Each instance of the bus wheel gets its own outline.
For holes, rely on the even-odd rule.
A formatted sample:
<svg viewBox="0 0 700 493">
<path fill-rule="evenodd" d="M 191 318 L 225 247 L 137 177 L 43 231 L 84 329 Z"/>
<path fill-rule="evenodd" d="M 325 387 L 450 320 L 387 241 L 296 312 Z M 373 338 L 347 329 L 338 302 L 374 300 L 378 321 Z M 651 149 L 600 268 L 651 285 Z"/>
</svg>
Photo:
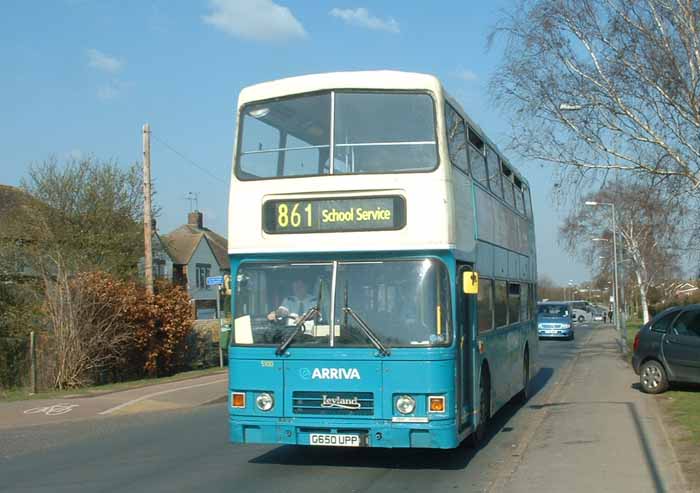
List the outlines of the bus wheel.
<svg viewBox="0 0 700 493">
<path fill-rule="evenodd" d="M 526 349 L 523 356 L 523 385 L 522 389 L 518 394 L 518 401 L 524 404 L 528 400 L 530 396 L 529 389 L 530 382 L 529 351 Z"/>
<path fill-rule="evenodd" d="M 479 448 L 485 438 L 488 425 L 490 420 L 491 398 L 491 392 L 490 377 L 488 371 L 484 368 L 481 375 L 479 387 L 480 391 L 480 405 L 478 417 L 478 423 L 475 429 L 468 439 L 470 447 L 475 448 Z"/>
</svg>

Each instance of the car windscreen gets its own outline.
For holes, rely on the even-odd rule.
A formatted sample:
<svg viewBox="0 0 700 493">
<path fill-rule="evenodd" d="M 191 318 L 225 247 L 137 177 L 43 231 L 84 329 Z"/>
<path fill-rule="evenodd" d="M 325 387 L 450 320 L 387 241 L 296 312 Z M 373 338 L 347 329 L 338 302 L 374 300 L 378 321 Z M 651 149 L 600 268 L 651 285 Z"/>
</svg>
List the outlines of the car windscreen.
<svg viewBox="0 0 700 493">
<path fill-rule="evenodd" d="M 542 318 L 560 318 L 569 317 L 569 309 L 568 305 L 553 305 L 548 304 L 546 305 L 538 305 L 538 316 Z"/>
<path fill-rule="evenodd" d="M 438 159 L 435 128 L 435 115 L 433 99 L 428 94 L 397 92 L 350 92 L 335 91 L 282 98 L 272 101 L 248 104 L 242 110 L 240 118 L 238 157 L 236 167 L 237 176 L 242 180 L 320 175 L 411 172 L 433 170 L 437 165 Z"/>
</svg>

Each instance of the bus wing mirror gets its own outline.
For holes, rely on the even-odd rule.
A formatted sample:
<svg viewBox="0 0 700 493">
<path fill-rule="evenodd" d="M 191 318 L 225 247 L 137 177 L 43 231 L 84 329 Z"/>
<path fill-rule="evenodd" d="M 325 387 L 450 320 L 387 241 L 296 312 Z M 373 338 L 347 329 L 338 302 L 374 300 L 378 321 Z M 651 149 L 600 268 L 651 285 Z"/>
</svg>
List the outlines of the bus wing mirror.
<svg viewBox="0 0 700 493">
<path fill-rule="evenodd" d="M 471 271 L 463 271 L 462 285 L 464 294 L 478 294 L 479 280 L 478 273 Z"/>
</svg>

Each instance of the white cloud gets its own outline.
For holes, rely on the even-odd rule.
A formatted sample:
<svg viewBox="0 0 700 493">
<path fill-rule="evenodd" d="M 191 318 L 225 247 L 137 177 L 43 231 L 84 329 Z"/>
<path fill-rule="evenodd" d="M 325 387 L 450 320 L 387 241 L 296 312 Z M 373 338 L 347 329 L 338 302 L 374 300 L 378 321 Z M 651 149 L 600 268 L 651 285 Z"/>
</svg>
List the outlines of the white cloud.
<svg viewBox="0 0 700 493">
<path fill-rule="evenodd" d="M 254 41 L 276 41 L 309 37 L 302 25 L 287 7 L 280 6 L 271 0 L 209 0 L 211 13 L 201 17 L 204 22 L 230 35 Z"/>
<path fill-rule="evenodd" d="M 355 9 L 343 9 L 335 8 L 331 10 L 329 14 L 334 17 L 339 18 L 348 24 L 357 26 L 373 30 L 380 30 L 398 34 L 400 31 L 398 22 L 394 18 L 381 19 L 373 15 L 365 8 L 360 7 Z"/>
<path fill-rule="evenodd" d="M 123 68 L 126 63 L 124 60 L 106 54 L 96 49 L 90 49 L 86 50 L 89 66 L 96 69 L 111 73 L 117 73 Z"/>
<path fill-rule="evenodd" d="M 458 70 L 454 73 L 455 77 L 456 77 L 465 81 L 474 81 L 478 79 L 478 77 L 476 73 L 470 70 L 465 69 L 462 69 Z"/>
</svg>

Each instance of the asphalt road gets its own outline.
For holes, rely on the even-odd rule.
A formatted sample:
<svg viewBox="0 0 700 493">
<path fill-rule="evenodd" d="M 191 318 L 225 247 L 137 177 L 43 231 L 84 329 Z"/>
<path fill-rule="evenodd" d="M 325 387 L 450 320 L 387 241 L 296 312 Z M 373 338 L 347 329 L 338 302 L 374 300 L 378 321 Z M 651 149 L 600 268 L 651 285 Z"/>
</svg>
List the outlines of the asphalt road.
<svg viewBox="0 0 700 493">
<path fill-rule="evenodd" d="M 146 491 L 150 492 L 169 491 L 305 492 L 487 491 L 506 475 L 523 439 L 531 432 L 535 411 L 567 365 L 581 348 L 592 328 L 583 326 L 578 329 L 576 341 L 540 341 L 540 370 L 534 381 L 534 395 L 523 408 L 511 403 L 496 415 L 488 441 L 481 450 L 475 451 L 465 446 L 452 451 L 312 448 L 284 446 L 234 446 L 227 441 L 227 417 L 225 404 L 208 405 L 184 411 L 171 411 L 102 418 L 0 431 L 0 491 L 64 492 L 87 491 Z"/>
</svg>

